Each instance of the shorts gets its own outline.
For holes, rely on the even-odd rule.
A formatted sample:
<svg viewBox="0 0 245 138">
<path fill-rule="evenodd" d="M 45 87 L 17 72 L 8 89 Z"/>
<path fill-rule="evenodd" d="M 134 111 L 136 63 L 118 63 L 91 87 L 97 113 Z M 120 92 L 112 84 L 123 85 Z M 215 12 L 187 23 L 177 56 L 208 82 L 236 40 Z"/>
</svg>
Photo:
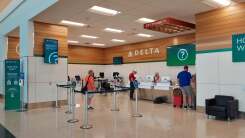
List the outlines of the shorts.
<svg viewBox="0 0 245 138">
<path fill-rule="evenodd" d="M 180 88 L 184 95 L 189 96 L 187 97 L 192 97 L 193 95 L 192 91 L 192 87 L 190 86 L 183 86 L 185 87 L 180 87 Z"/>
<path fill-rule="evenodd" d="M 93 98 L 94 96 L 94 94 L 91 94 L 88 90 L 88 98 Z"/>
</svg>

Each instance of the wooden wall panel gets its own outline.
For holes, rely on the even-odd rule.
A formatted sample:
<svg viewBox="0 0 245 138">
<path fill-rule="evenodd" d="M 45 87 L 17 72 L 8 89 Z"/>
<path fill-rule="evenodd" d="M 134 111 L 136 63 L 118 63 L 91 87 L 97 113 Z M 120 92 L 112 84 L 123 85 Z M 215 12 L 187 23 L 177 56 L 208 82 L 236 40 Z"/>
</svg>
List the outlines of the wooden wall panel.
<svg viewBox="0 0 245 138">
<path fill-rule="evenodd" d="M 45 38 L 56 39 L 59 41 L 59 56 L 68 56 L 68 45 L 67 41 L 68 31 L 67 27 L 58 25 L 49 24 L 47 23 L 36 22 L 34 23 L 35 33 L 35 38 L 34 55 L 37 56 L 42 56 L 43 54 L 43 41 Z"/>
<path fill-rule="evenodd" d="M 68 59 L 68 63 L 79 64 L 104 64 L 104 49 L 100 48 L 86 47 L 83 46 L 69 45 Z"/>
<path fill-rule="evenodd" d="M 15 51 L 17 50 L 18 52 L 17 48 L 18 50 L 19 42 L 19 38 L 17 37 L 8 37 L 8 49 L 7 58 L 10 59 L 19 59 L 19 54 Z"/>
<path fill-rule="evenodd" d="M 209 50 L 227 48 L 231 48 L 232 44 L 232 34 L 245 33 L 245 3 L 241 3 L 233 6 L 228 7 L 211 11 L 202 13 L 196 15 L 196 38 L 197 50 Z"/>
<path fill-rule="evenodd" d="M 189 35 L 185 35 L 167 38 L 155 40 L 144 42 L 119 46 L 105 49 L 105 58 L 104 63 L 107 64 L 112 64 L 112 61 L 113 57 L 118 56 L 122 56 L 124 61 L 124 63 L 141 62 L 154 61 L 161 61 L 166 60 L 166 48 L 169 46 L 180 44 L 191 43 L 195 42 L 195 34 L 187 34 Z M 139 56 L 128 57 L 129 51 L 130 51 L 134 52 L 135 50 L 148 49 L 150 48 L 158 48 L 160 52 L 159 54 L 137 55 Z"/>
</svg>

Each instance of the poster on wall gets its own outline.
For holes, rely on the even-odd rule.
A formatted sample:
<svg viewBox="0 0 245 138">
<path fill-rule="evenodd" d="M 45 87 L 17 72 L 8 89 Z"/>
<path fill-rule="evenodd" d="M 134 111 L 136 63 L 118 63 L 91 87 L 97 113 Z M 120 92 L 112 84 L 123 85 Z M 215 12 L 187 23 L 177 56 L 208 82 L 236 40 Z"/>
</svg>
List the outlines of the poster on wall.
<svg viewBox="0 0 245 138">
<path fill-rule="evenodd" d="M 232 38 L 232 61 L 235 62 L 245 62 L 245 34 L 235 34 L 237 35 L 233 35 Z"/>
<path fill-rule="evenodd" d="M 53 64 L 58 64 L 58 40 L 52 39 L 44 39 L 44 63 Z"/>
<path fill-rule="evenodd" d="M 5 60 L 5 110 L 15 110 L 20 109 L 20 88 L 19 84 L 20 70 L 20 61 L 18 60 Z"/>
<path fill-rule="evenodd" d="M 178 66 L 191 65 L 195 65 L 196 57 L 196 46 L 193 44 L 181 44 L 183 45 L 178 45 L 172 46 L 167 48 L 167 66 Z"/>
</svg>

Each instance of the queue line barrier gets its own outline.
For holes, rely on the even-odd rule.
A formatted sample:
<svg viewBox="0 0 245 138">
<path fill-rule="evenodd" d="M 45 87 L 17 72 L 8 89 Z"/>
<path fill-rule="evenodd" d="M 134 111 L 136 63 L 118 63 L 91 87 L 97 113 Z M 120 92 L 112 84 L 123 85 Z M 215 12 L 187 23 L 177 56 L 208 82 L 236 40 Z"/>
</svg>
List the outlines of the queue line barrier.
<svg viewBox="0 0 245 138">
<path fill-rule="evenodd" d="M 58 93 L 58 88 L 61 87 L 59 88 L 64 88 L 68 89 L 67 92 L 68 109 L 69 110 L 64 113 L 71 114 L 72 114 L 72 118 L 67 121 L 69 123 L 75 123 L 79 121 L 78 119 L 75 119 L 75 110 L 76 106 L 75 101 L 75 90 L 74 92 L 75 85 L 69 84 L 65 85 L 61 85 L 57 84 L 56 87 L 57 85 L 56 101 L 56 108 L 60 108 L 60 106 L 58 104 L 58 98 L 59 100 L 58 96 L 59 98 Z"/>
<path fill-rule="evenodd" d="M 89 125 L 88 118 L 88 102 L 87 104 L 88 99 L 88 95 L 91 94 L 99 94 L 103 92 L 112 93 L 113 93 L 113 100 L 112 104 L 113 103 L 111 111 L 119 111 L 119 109 L 117 105 L 117 99 L 116 97 L 117 93 L 122 92 L 126 92 L 131 89 L 126 87 L 121 87 L 115 86 L 114 89 L 109 90 L 95 91 L 84 91 L 86 92 L 82 91 L 74 90 L 76 93 L 80 93 L 84 95 L 84 100 L 83 113 L 82 126 L 79 128 L 84 129 L 91 129 L 93 127 L 90 123 Z M 135 98 L 135 110 L 132 116 L 133 117 L 142 117 L 143 115 L 138 112 L 138 89 L 136 89 L 135 94 L 136 95 Z"/>
</svg>

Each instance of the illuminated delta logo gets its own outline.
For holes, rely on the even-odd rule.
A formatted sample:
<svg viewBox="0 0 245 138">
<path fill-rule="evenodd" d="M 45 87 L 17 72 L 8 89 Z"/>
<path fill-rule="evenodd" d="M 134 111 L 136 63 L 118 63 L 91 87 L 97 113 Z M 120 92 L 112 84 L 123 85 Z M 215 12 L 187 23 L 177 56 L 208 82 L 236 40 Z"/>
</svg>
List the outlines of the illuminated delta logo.
<svg viewBox="0 0 245 138">
<path fill-rule="evenodd" d="M 48 59 L 48 63 L 54 64 L 58 64 L 58 52 L 52 52 L 51 54 L 50 52 Z"/>
<path fill-rule="evenodd" d="M 181 61 L 186 61 L 184 60 L 188 59 L 188 57 L 189 55 L 187 50 L 185 49 L 179 49 L 178 53 L 177 54 L 177 58 Z"/>
</svg>

